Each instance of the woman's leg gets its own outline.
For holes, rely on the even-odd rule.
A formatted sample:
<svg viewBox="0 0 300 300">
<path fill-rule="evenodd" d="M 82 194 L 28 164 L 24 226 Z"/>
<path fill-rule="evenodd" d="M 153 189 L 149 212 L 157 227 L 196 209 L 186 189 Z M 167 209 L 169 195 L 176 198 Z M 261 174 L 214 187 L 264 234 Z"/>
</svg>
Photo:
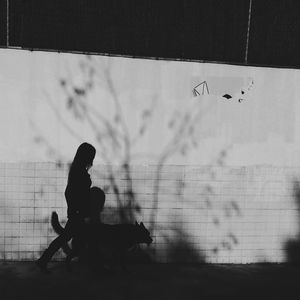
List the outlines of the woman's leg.
<svg viewBox="0 0 300 300">
<path fill-rule="evenodd" d="M 47 268 L 47 264 L 62 245 L 70 240 L 74 235 L 77 230 L 78 224 L 75 223 L 77 222 L 72 221 L 68 221 L 64 229 L 64 232 L 51 242 L 49 246 L 44 252 L 40 258 L 38 259 L 37 264 L 41 269 L 46 270 Z"/>
</svg>

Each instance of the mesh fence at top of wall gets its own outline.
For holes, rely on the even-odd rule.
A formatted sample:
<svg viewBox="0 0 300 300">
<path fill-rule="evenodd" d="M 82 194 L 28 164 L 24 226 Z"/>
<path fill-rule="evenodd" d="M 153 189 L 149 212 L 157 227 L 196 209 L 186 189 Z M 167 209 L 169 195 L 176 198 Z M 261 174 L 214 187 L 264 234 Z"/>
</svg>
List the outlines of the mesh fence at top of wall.
<svg viewBox="0 0 300 300">
<path fill-rule="evenodd" d="M 225 263 L 268 262 L 283 262 L 293 258 L 298 245 L 298 237 L 300 200 L 297 177 L 300 172 L 298 168 L 281 168 L 265 166 L 249 167 L 184 166 L 131 166 L 127 165 L 119 166 L 102 165 L 93 167 L 91 171 L 93 185 L 103 188 L 106 193 L 106 201 L 101 217 L 104 222 L 111 223 L 142 221 L 150 231 L 154 239 L 154 243 L 144 250 L 154 259 L 161 262 L 202 262 Z M 51 212 L 56 210 L 62 223 L 66 221 L 66 203 L 64 197 L 64 191 L 67 181 L 68 166 L 54 163 L 1 163 L 0 171 L 0 260 L 35 260 L 56 235 L 51 227 L 50 220 Z M 64 255 L 59 251 L 54 258 L 60 260 Z"/>
</svg>

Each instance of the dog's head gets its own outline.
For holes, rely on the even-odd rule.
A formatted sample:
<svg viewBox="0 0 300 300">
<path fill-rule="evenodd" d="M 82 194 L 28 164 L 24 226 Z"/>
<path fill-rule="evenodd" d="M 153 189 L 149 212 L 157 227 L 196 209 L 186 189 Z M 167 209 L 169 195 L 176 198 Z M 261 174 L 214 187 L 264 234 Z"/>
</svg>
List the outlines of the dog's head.
<svg viewBox="0 0 300 300">
<path fill-rule="evenodd" d="M 153 240 L 150 235 L 150 233 L 146 228 L 143 223 L 144 222 L 140 222 L 140 224 L 137 223 L 139 222 L 135 222 L 135 225 L 137 229 L 137 242 L 140 243 L 144 243 L 148 245 L 149 246 L 153 241 Z"/>
</svg>

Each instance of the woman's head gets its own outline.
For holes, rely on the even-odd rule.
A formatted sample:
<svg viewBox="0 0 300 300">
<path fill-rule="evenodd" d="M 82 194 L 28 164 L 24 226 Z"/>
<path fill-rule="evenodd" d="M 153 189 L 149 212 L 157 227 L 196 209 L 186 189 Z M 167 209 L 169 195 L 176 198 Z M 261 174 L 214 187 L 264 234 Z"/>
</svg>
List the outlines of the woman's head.
<svg viewBox="0 0 300 300">
<path fill-rule="evenodd" d="M 78 148 L 73 161 L 73 164 L 80 165 L 86 168 L 90 168 L 93 164 L 93 161 L 95 157 L 96 151 L 96 150 L 91 144 L 87 143 L 82 143 Z"/>
</svg>

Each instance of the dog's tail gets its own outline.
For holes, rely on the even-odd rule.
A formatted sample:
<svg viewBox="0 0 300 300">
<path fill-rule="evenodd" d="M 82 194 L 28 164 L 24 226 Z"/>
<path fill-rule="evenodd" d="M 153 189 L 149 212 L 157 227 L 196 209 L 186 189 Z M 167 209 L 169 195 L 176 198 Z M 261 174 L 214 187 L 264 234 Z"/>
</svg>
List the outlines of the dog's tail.
<svg viewBox="0 0 300 300">
<path fill-rule="evenodd" d="M 59 221 L 58 214 L 56 212 L 52 212 L 51 220 L 51 224 L 55 232 L 60 235 L 61 234 L 64 232 L 64 228 L 61 225 Z"/>
<path fill-rule="evenodd" d="M 59 221 L 58 214 L 56 212 L 52 212 L 51 220 L 51 224 L 55 232 L 59 235 L 60 235 L 64 232 L 64 228 L 61 225 Z M 68 255 L 72 252 L 70 247 L 69 246 L 67 242 L 63 245 L 62 244 L 62 249 L 65 254 Z"/>
</svg>

